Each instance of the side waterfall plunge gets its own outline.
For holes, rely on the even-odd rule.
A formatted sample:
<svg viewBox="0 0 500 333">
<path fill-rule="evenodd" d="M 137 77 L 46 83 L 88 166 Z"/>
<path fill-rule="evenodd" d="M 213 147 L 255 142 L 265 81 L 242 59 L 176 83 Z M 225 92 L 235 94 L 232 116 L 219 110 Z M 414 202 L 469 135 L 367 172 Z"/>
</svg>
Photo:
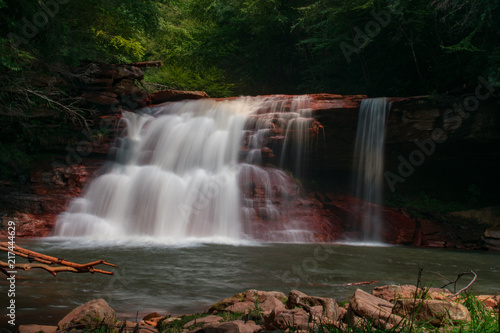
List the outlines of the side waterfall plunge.
<svg viewBox="0 0 500 333">
<path fill-rule="evenodd" d="M 168 103 L 149 109 L 144 113 L 124 113 L 125 130 L 116 147 L 116 162 L 102 175 L 94 179 L 89 185 L 83 197 L 73 200 L 67 211 L 59 216 L 54 233 L 57 236 L 83 237 L 102 239 L 143 236 L 170 239 L 176 241 L 192 238 L 199 239 L 256 239 L 278 241 L 311 241 L 311 235 L 304 223 L 291 219 L 285 223 L 285 214 L 274 206 L 275 197 L 287 191 L 291 192 L 294 185 L 289 175 L 281 170 L 262 167 L 263 161 L 264 143 L 276 137 L 276 129 L 281 127 L 283 146 L 299 140 L 302 146 L 309 142 L 309 125 L 313 120 L 302 115 L 307 115 L 308 98 L 292 99 L 281 97 L 266 98 L 241 98 L 223 101 L 204 100 Z M 249 222 L 256 218 L 272 226 L 263 232 Z M 300 138 L 295 140 L 287 139 L 293 133 Z"/>
<path fill-rule="evenodd" d="M 378 242 L 382 241 L 381 234 L 383 222 L 383 218 L 380 205 L 382 201 L 384 158 L 384 140 L 387 116 L 391 105 L 387 103 L 386 98 L 364 99 L 360 106 L 356 137 L 355 141 L 354 160 L 353 171 L 354 169 L 354 188 L 356 197 L 363 200 L 356 208 L 356 213 L 355 222 L 362 231 L 364 241 L 371 241 Z"/>
</svg>

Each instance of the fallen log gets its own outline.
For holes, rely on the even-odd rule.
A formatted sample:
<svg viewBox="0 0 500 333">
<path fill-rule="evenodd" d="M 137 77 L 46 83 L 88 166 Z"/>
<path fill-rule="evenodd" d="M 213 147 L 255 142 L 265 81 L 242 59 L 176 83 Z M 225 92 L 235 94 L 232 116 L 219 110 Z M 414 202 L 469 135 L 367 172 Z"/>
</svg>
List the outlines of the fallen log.
<svg viewBox="0 0 500 333">
<path fill-rule="evenodd" d="M 151 61 L 139 62 L 127 64 L 124 65 L 128 65 L 140 68 L 147 67 L 158 67 L 162 66 L 162 62 L 161 60 L 159 61 Z"/>
</svg>

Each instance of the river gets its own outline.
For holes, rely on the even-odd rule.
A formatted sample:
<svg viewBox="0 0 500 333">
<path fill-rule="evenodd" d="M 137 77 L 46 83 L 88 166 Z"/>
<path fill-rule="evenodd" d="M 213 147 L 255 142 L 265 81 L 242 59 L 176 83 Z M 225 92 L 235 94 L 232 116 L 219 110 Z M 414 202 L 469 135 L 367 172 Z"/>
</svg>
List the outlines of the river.
<svg viewBox="0 0 500 333">
<path fill-rule="evenodd" d="M 103 259 L 119 267 L 101 267 L 115 272 L 114 276 L 62 273 L 55 277 L 45 271 L 35 269 L 18 274 L 16 282 L 16 324 L 56 324 L 67 313 L 77 306 L 92 299 L 103 298 L 114 308 L 118 316 L 131 319 L 140 318 L 153 311 L 166 315 L 186 314 L 205 311 L 215 302 L 247 289 L 274 290 L 286 293 L 295 288 L 311 295 L 335 298 L 339 302 L 348 301 L 357 287 L 370 292 L 374 287 L 389 284 L 416 284 L 419 267 L 424 270 L 422 282 L 433 287 L 440 287 L 446 282 L 433 272 L 441 274 L 453 280 L 459 273 L 473 271 L 479 275 L 471 290 L 476 294 L 500 294 L 500 255 L 483 252 L 475 252 L 388 246 L 340 244 L 279 244 L 244 242 L 234 243 L 219 239 L 205 242 L 186 240 L 179 244 L 165 243 L 158 239 L 108 241 L 50 238 L 33 240 L 19 239 L 18 245 L 40 252 L 80 263 Z M 7 283 L 4 279 L 0 285 L 0 304 L 7 304 Z M 380 281 L 371 285 L 344 286 L 344 284 L 367 281 Z M 467 276 L 460 281 L 459 286 L 465 286 L 470 280 Z M 7 322 L 1 322 L 2 328 Z"/>
</svg>

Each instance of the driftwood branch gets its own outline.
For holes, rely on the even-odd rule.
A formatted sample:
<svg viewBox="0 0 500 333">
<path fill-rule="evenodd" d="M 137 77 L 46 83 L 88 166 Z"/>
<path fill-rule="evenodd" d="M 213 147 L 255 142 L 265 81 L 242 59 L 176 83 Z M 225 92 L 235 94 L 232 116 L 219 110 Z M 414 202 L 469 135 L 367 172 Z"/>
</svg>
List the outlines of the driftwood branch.
<svg viewBox="0 0 500 333">
<path fill-rule="evenodd" d="M 57 258 L 22 248 L 14 244 L 13 245 L 6 242 L 0 242 L 0 251 L 5 251 L 17 256 L 28 259 L 29 263 L 21 264 L 17 263 L 13 264 L 0 261 L 0 272 L 9 275 L 6 269 L 10 269 L 11 270 L 17 268 L 28 270 L 32 268 L 38 268 L 46 270 L 55 276 L 59 272 L 90 273 L 98 273 L 108 275 L 113 275 L 115 273 L 95 268 L 98 265 L 105 265 L 114 267 L 118 267 L 116 265 L 109 263 L 104 260 L 99 260 L 84 264 L 75 263 L 61 258 Z M 33 263 L 34 260 L 40 263 Z"/>
<path fill-rule="evenodd" d="M 461 289 L 454 294 L 454 296 L 457 296 L 462 292 L 468 289 L 475 281 L 477 277 L 477 274 L 474 272 L 472 271 L 468 273 L 463 273 L 458 276 L 460 277 L 457 277 L 457 282 L 459 278 L 464 275 L 473 275 L 473 277 L 472 279 L 467 286 Z"/>
<path fill-rule="evenodd" d="M 454 288 L 454 292 L 453 297 L 457 296 L 461 293 L 469 288 L 474 283 L 477 278 L 477 274 L 475 272 L 471 271 L 469 272 L 465 272 L 458 274 L 455 280 L 452 280 L 446 277 L 439 273 L 433 272 L 428 272 L 437 275 L 444 279 L 448 281 L 449 282 L 440 288 L 444 288 L 448 286 L 453 284 Z M 468 285 L 461 289 L 457 291 L 456 292 L 457 286 L 457 284 L 461 277 L 465 276 L 469 275 L 473 276 L 472 280 L 468 283 Z"/>
</svg>

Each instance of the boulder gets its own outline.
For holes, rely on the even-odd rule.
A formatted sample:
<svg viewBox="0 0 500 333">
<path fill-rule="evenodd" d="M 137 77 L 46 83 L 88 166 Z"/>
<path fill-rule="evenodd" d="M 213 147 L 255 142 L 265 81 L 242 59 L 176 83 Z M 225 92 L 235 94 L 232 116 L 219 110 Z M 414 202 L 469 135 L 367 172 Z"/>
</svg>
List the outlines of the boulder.
<svg viewBox="0 0 500 333">
<path fill-rule="evenodd" d="M 360 317 L 364 318 L 373 325 L 383 329 L 389 329 L 401 323 L 402 319 L 399 315 L 392 314 L 393 304 L 383 299 L 379 298 L 367 293 L 360 289 L 357 289 L 354 294 L 349 303 L 349 306 L 347 312 L 347 319 Z M 348 323 L 353 326 L 359 323 L 349 321 Z"/>
<path fill-rule="evenodd" d="M 449 299 L 449 297 L 453 296 L 453 292 L 452 294 L 449 290 L 442 288 L 424 288 L 425 291 L 427 296 L 434 300 L 442 300 Z"/>
<path fill-rule="evenodd" d="M 34 325 L 20 325 L 18 328 L 18 332 L 21 333 L 55 333 L 57 330 L 57 326 Z"/>
<path fill-rule="evenodd" d="M 308 330 L 312 329 L 314 325 L 309 314 L 302 308 L 297 308 L 295 309 L 286 309 L 282 311 L 273 311 L 270 316 L 268 321 L 266 321 L 266 328 L 270 330 L 277 330 L 275 329 L 286 330 L 288 329 L 293 330 Z"/>
<path fill-rule="evenodd" d="M 234 313 L 240 313 L 247 314 L 251 312 L 255 309 L 255 305 L 253 302 L 245 301 L 243 302 L 239 302 L 231 305 L 225 308 L 224 311 Z"/>
<path fill-rule="evenodd" d="M 221 323 L 217 323 L 208 325 L 202 329 L 198 330 L 197 333 L 254 333 L 262 330 L 262 327 L 257 325 L 252 321 L 243 322 L 242 320 L 237 320 Z"/>
<path fill-rule="evenodd" d="M 256 301 L 262 303 L 269 297 L 273 297 L 283 302 L 287 300 L 287 298 L 285 294 L 281 292 L 273 291 L 263 291 L 252 289 L 250 290 L 244 291 L 243 293 L 235 295 L 235 296 L 239 296 L 240 295 L 245 299 L 249 301 L 254 302 Z"/>
<path fill-rule="evenodd" d="M 269 316 L 273 310 L 281 311 L 285 310 L 285 306 L 282 301 L 277 298 L 273 296 L 268 296 L 265 301 L 259 304 L 259 309 L 262 313 L 265 316 Z"/>
<path fill-rule="evenodd" d="M 471 320 L 469 312 L 466 307 L 459 303 L 440 300 L 404 299 L 400 299 L 395 301 L 394 312 L 395 313 L 402 317 L 409 318 L 413 315 L 415 320 L 428 323 L 434 326 L 440 326 L 452 323 L 457 324 L 457 323 L 466 322 Z"/>
<path fill-rule="evenodd" d="M 289 295 L 287 303 L 287 309 L 293 309 L 297 307 L 303 307 L 315 320 L 315 321 L 327 324 L 337 324 L 340 318 L 343 313 L 340 309 L 335 300 L 331 298 L 325 298 L 321 297 L 309 296 L 302 292 L 296 290 L 292 290 Z"/>
<path fill-rule="evenodd" d="M 395 299 L 408 298 L 413 298 L 417 289 L 414 285 L 387 285 L 385 286 L 375 287 L 372 291 L 372 295 L 385 300 L 392 303 Z M 418 292 L 421 292 L 421 289 L 419 287 Z"/>
<path fill-rule="evenodd" d="M 484 305 L 484 306 L 492 308 L 498 308 L 499 306 L 500 299 L 500 295 L 493 296 L 491 295 L 480 295 L 476 297 L 478 301 L 482 302 Z"/>
<path fill-rule="evenodd" d="M 64 330 L 73 327 L 83 327 L 85 328 L 90 327 L 95 324 L 115 325 L 116 315 L 113 309 L 102 299 L 96 299 L 98 300 L 93 300 L 81 305 L 73 310 L 62 319 L 58 324 L 58 330 Z"/>
<path fill-rule="evenodd" d="M 145 321 L 150 320 L 154 318 L 164 317 L 162 315 L 156 312 L 152 312 L 154 313 L 151 313 L 143 317 L 144 322 Z"/>
</svg>

